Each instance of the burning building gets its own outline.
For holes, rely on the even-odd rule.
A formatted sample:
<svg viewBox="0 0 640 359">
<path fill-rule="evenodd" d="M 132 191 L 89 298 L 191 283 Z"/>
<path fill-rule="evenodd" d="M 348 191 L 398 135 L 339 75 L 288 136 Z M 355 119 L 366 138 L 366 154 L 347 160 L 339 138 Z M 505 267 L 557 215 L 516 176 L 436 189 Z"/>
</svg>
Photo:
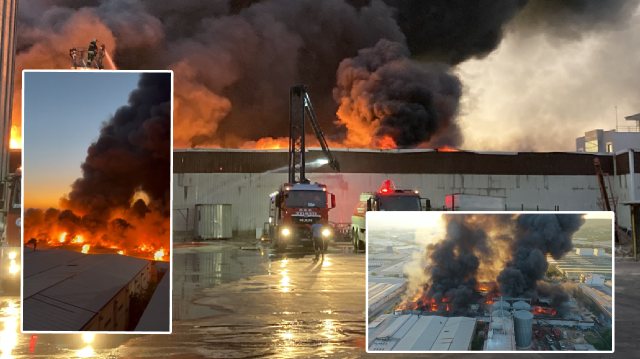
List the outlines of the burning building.
<svg viewBox="0 0 640 359">
<path fill-rule="evenodd" d="M 549 266 L 547 255 L 557 259 L 561 258 L 572 249 L 571 238 L 584 222 L 583 215 L 575 214 L 443 214 L 442 219 L 446 232 L 443 238 L 428 245 L 425 252 L 427 265 L 424 271 L 427 282 L 416 288 L 396 310 L 402 313 L 407 310 L 416 311 L 426 314 L 450 316 L 471 315 L 471 305 L 477 306 L 494 315 L 511 311 L 511 302 L 515 311 L 531 311 L 534 315 L 553 317 L 560 314 L 560 306 L 570 298 L 561 287 L 538 282 L 542 280 Z M 535 302 L 539 295 L 552 295 L 552 306 L 530 306 L 518 298 L 532 298 Z M 479 278 L 490 281 L 480 283 Z"/>
<path fill-rule="evenodd" d="M 137 89 L 130 93 L 128 104 L 119 108 L 109 120 L 103 124 L 98 137 L 88 148 L 86 157 L 81 166 L 82 176 L 72 183 L 70 192 L 60 199 L 60 208 L 39 209 L 35 208 L 26 208 L 24 223 L 24 245 L 64 248 L 88 254 L 111 253 L 160 261 L 168 261 L 170 246 L 170 208 L 171 118 L 172 74 L 167 73 L 142 73 L 139 77 Z M 97 74 L 94 76 L 111 76 L 108 74 Z M 88 74 L 82 73 L 73 76 L 84 76 Z M 59 73 L 65 76 L 70 73 Z"/>
</svg>

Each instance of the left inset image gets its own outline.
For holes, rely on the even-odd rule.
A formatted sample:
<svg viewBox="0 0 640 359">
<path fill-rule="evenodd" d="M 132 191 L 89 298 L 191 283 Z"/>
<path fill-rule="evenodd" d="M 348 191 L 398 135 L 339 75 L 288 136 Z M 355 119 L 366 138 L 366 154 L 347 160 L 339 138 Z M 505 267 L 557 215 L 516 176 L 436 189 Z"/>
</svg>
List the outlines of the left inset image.
<svg viewBox="0 0 640 359">
<path fill-rule="evenodd" d="M 22 296 L 22 332 L 110 332 L 171 333 L 171 181 L 173 72 L 168 71 L 152 72 L 105 71 L 24 71 L 23 76 L 23 137 Z"/>
</svg>

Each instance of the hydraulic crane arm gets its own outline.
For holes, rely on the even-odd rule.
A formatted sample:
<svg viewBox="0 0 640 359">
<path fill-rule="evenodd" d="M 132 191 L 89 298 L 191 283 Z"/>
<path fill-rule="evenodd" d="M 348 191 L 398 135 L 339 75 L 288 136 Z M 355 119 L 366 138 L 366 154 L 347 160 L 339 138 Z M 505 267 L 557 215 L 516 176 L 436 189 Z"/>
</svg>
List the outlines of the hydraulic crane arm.
<svg viewBox="0 0 640 359">
<path fill-rule="evenodd" d="M 329 149 L 316 117 L 305 85 L 295 85 L 290 87 L 290 132 L 289 155 L 289 183 L 301 183 L 306 180 L 305 173 L 305 113 L 309 119 L 315 134 L 322 148 L 323 153 L 327 160 L 330 167 L 340 172 L 338 161 L 332 155 Z"/>
</svg>

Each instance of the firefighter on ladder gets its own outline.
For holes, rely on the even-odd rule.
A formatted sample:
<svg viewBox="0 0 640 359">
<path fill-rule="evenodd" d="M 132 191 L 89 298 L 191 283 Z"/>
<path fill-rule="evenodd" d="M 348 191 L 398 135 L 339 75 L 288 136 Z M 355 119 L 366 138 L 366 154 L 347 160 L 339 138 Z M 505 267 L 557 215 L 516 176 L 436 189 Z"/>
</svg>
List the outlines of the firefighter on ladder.
<svg viewBox="0 0 640 359">
<path fill-rule="evenodd" d="M 97 39 L 93 39 L 93 40 L 90 44 L 88 50 L 88 61 L 87 66 L 91 68 L 91 64 L 96 55 L 97 49 Z"/>
</svg>

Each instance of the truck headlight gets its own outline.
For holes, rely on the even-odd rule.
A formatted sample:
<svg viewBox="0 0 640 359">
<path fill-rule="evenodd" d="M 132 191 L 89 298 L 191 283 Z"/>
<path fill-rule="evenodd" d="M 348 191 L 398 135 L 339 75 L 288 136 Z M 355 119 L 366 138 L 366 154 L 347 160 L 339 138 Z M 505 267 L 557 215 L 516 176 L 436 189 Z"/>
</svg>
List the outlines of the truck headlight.
<svg viewBox="0 0 640 359">
<path fill-rule="evenodd" d="M 15 260 L 12 260 L 10 265 L 9 270 L 11 274 L 15 274 L 19 271 L 20 267 L 19 265 L 16 265 Z"/>
<path fill-rule="evenodd" d="M 285 236 L 287 236 L 291 234 L 290 230 L 286 228 L 284 229 L 283 229 L 281 233 Z"/>
<path fill-rule="evenodd" d="M 18 218 L 15 223 L 17 227 L 21 227 L 21 218 Z"/>
<path fill-rule="evenodd" d="M 329 229 L 325 229 L 322 231 L 322 235 L 324 236 L 328 236 L 330 235 L 330 231 Z"/>
<path fill-rule="evenodd" d="M 9 259 L 11 260 L 15 260 L 16 256 L 17 256 L 16 253 L 17 252 L 10 252 L 9 255 Z"/>
</svg>

